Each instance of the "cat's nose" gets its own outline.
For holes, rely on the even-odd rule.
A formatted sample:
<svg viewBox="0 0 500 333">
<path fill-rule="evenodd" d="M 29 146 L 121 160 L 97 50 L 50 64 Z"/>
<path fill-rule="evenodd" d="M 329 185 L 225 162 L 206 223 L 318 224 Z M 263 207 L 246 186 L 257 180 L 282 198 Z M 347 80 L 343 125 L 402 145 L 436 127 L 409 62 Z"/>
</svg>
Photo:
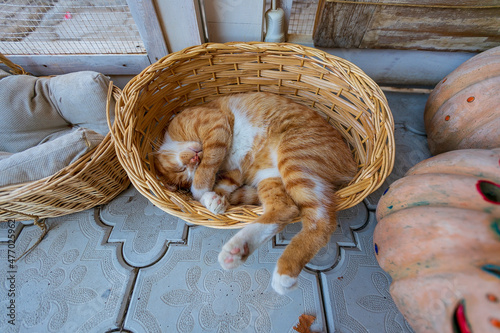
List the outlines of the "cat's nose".
<svg viewBox="0 0 500 333">
<path fill-rule="evenodd" d="M 198 163 L 200 162 L 200 158 L 199 158 L 198 154 L 194 154 L 196 155 L 190 159 L 191 163 Z"/>
</svg>

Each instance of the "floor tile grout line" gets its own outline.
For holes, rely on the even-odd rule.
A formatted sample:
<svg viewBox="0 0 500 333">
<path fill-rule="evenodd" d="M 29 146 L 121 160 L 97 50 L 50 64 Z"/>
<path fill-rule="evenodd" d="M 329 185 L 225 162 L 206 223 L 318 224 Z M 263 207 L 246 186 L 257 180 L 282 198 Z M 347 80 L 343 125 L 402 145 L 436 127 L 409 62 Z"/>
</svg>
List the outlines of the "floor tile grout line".
<svg viewBox="0 0 500 333">
<path fill-rule="evenodd" d="M 131 276 L 132 275 L 126 288 L 126 293 L 125 291 L 124 299 L 126 299 L 125 304 L 120 310 L 118 316 L 122 318 L 117 318 L 116 322 L 116 326 L 121 330 L 117 332 L 123 332 L 124 329 L 127 332 L 132 332 L 124 327 L 126 318 L 127 318 L 130 308 L 132 301 L 132 299 L 136 285 L 140 268 L 135 267 L 132 272 Z"/>
<path fill-rule="evenodd" d="M 325 294 L 326 290 L 324 289 L 324 285 L 323 280 L 321 276 L 322 273 L 323 272 L 319 271 L 315 273 L 318 281 L 319 287 L 319 293 L 320 303 L 321 309 L 323 313 L 324 323 L 325 333 L 330 333 L 329 327 L 330 327 L 329 319 L 326 312 L 325 301 Z M 335 323 L 332 323 L 332 327 L 333 325 Z"/>
<path fill-rule="evenodd" d="M 123 242 L 109 242 L 109 238 L 113 227 L 106 224 L 101 220 L 100 216 L 101 210 L 104 205 L 95 207 L 93 213 L 93 219 L 96 224 L 104 229 L 104 235 L 102 238 L 101 245 L 104 246 L 108 244 L 115 247 L 116 251 L 115 252 L 119 263 L 131 269 L 131 275 L 127 284 L 123 297 L 122 304 L 115 320 L 116 330 L 114 329 L 107 332 L 123 332 L 123 326 L 131 303 L 132 297 L 138 276 L 140 268 L 132 266 L 126 261 L 123 255 Z"/>
</svg>

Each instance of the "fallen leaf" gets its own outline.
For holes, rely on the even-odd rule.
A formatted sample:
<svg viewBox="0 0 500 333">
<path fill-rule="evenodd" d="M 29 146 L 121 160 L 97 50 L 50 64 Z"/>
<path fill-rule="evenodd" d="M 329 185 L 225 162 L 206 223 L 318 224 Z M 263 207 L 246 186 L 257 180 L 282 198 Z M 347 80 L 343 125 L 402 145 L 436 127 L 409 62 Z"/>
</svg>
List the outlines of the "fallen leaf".
<svg viewBox="0 0 500 333">
<path fill-rule="evenodd" d="M 302 314 L 299 318 L 299 323 L 298 325 L 293 327 L 294 330 L 300 333 L 312 333 L 310 329 L 310 327 L 316 318 L 315 316 L 304 314 Z"/>
</svg>

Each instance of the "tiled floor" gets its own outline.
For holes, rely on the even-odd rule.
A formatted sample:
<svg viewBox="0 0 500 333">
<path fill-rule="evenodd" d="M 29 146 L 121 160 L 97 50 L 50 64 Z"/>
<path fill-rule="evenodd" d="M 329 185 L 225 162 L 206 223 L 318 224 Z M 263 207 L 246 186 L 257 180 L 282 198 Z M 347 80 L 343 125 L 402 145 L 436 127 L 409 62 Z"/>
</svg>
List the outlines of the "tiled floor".
<svg viewBox="0 0 500 333">
<path fill-rule="evenodd" d="M 271 273 L 282 248 L 301 226 L 292 224 L 281 234 L 251 256 L 243 267 L 234 271 L 223 271 L 217 261 L 218 250 L 235 231 L 214 229 L 190 225 L 161 211 L 131 188 L 107 205 L 79 213 L 49 220 L 50 231 L 43 241 L 28 255 L 18 262 L 13 274 L 7 260 L 9 224 L 0 224 L 1 239 L 0 250 L 0 276 L 14 279 L 4 279 L 0 285 L 0 332 L 292 332 L 301 314 L 306 313 L 318 317 L 311 328 L 315 332 L 412 332 L 390 297 L 389 291 L 390 277 L 379 268 L 373 253 L 372 238 L 376 223 L 374 212 L 379 196 L 388 185 L 384 186 L 356 207 L 340 213 L 340 225 L 329 245 L 316 256 L 300 276 L 300 288 L 285 296 L 277 295 L 270 286 Z M 387 93 L 396 124 L 396 166 L 386 183 L 399 179 L 411 166 L 430 156 L 423 130 L 422 115 L 427 95 Z M 15 245 L 15 253 L 22 253 L 36 241 L 40 233 L 36 226 L 18 223 L 10 230 L 18 235 Z M 15 299 L 15 322 L 8 316 L 11 299 Z M 8 296 L 14 288 L 16 298 Z"/>
</svg>

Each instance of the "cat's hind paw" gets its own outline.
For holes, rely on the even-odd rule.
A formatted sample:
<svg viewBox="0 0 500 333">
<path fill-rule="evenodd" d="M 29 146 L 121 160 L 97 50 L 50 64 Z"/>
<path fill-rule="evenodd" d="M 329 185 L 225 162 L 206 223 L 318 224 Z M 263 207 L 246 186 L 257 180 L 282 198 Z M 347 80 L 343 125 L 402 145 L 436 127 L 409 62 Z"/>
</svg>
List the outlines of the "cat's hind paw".
<svg viewBox="0 0 500 333">
<path fill-rule="evenodd" d="M 208 210 L 214 214 L 223 214 L 226 210 L 229 205 L 229 204 L 225 197 L 220 196 L 214 192 L 207 192 L 202 195 L 202 196 L 200 200 L 200 203 L 208 209 Z"/>
<path fill-rule="evenodd" d="M 298 284 L 298 278 L 296 277 L 292 277 L 288 275 L 284 274 L 280 274 L 277 272 L 277 268 L 275 268 L 273 275 L 272 282 L 272 286 L 273 288 L 278 294 L 283 295 L 297 288 Z"/>
<path fill-rule="evenodd" d="M 231 269 L 237 268 L 245 262 L 249 255 L 249 248 L 247 242 L 241 242 L 241 244 L 237 244 L 235 241 L 230 241 L 224 245 L 221 252 L 219 253 L 218 260 L 221 266 L 226 270 Z"/>
</svg>

